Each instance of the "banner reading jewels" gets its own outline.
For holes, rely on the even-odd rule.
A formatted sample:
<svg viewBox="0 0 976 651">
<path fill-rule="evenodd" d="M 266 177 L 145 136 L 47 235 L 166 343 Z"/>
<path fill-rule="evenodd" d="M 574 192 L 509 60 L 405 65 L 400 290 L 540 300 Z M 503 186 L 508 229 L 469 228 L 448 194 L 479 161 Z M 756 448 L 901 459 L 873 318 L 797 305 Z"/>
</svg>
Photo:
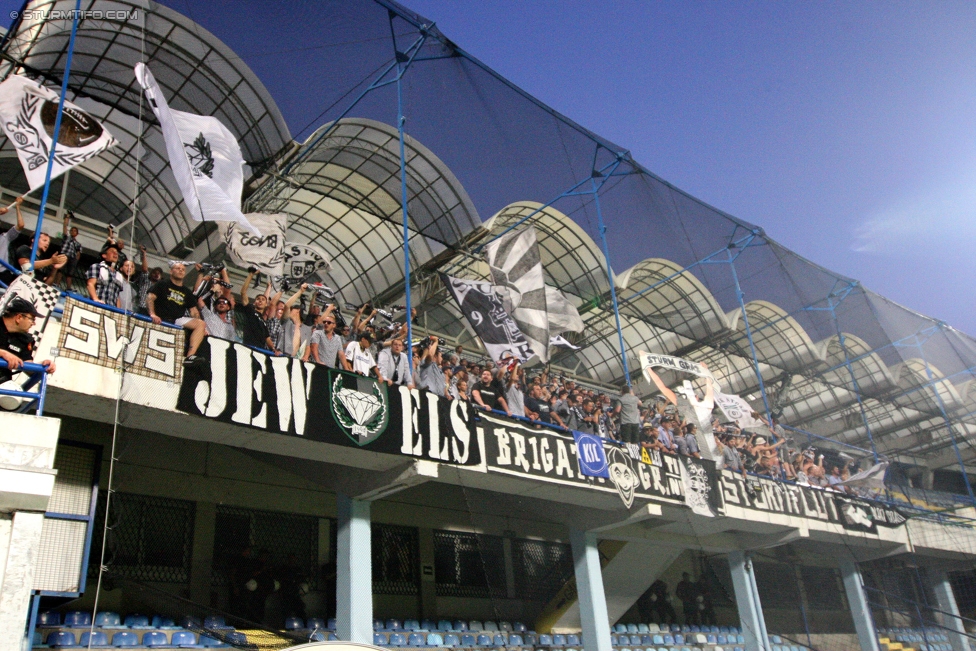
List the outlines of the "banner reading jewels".
<svg viewBox="0 0 976 651">
<path fill-rule="evenodd" d="M 847 530 L 876 533 L 878 526 L 892 528 L 904 524 L 906 520 L 896 509 L 865 500 L 822 489 L 785 483 L 767 479 L 752 477 L 745 479 L 739 473 L 723 470 L 718 472 L 718 481 L 724 505 L 733 505 L 748 509 L 791 515 L 839 524 Z"/>
<path fill-rule="evenodd" d="M 373 379 L 284 356 L 273 357 L 236 343 L 210 337 L 204 341 L 197 354 L 210 361 L 207 366 L 186 368 L 177 403 L 178 411 L 280 434 L 294 435 L 328 443 L 461 465 L 481 464 L 481 456 L 474 434 L 473 419 L 468 403 L 448 400 L 427 392 L 396 385 L 390 387 Z"/>
<path fill-rule="evenodd" d="M 59 356 L 110 368 L 117 367 L 123 354 L 125 372 L 176 383 L 181 381 L 183 368 L 184 330 L 170 326 L 158 325 L 116 312 L 92 306 L 69 297 L 65 303 L 60 334 L 58 340 Z"/>
<path fill-rule="evenodd" d="M 714 473 L 714 467 L 706 461 L 645 450 L 635 445 L 622 445 L 602 440 L 608 478 L 588 476 L 599 473 L 592 466 L 596 458 L 591 454 L 581 461 L 578 457 L 575 437 L 569 433 L 563 434 L 550 429 L 534 429 L 491 414 L 481 414 L 479 427 L 484 429 L 484 458 L 488 471 L 597 490 L 617 494 L 628 509 L 636 499 L 687 503 L 686 489 L 694 491 L 695 508 L 715 510 L 717 503 L 712 481 L 706 479 Z"/>
</svg>

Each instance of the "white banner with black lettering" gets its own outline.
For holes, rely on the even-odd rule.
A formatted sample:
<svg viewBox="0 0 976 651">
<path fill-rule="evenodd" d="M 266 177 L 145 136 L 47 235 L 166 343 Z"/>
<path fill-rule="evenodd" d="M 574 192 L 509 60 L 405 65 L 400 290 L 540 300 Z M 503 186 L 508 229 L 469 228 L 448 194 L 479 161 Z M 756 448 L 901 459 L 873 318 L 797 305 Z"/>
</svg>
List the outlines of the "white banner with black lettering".
<svg viewBox="0 0 976 651">
<path fill-rule="evenodd" d="M 652 354 L 645 351 L 639 351 L 639 357 L 642 370 L 651 367 L 662 367 L 670 370 L 692 374 L 701 377 L 707 377 L 711 378 L 717 387 L 718 383 L 710 371 L 701 364 L 693 361 L 667 355 L 659 354 Z M 645 370 L 644 375 L 646 381 L 653 386 L 653 382 Z"/>
<path fill-rule="evenodd" d="M 285 237 L 287 226 L 287 215 L 280 213 L 274 214 L 248 213 L 246 216 L 250 224 L 258 231 L 258 235 L 234 222 L 220 225 L 227 253 L 233 262 L 246 269 L 252 267 L 265 274 L 276 276 L 283 275 L 283 268 L 285 260 Z"/>
</svg>

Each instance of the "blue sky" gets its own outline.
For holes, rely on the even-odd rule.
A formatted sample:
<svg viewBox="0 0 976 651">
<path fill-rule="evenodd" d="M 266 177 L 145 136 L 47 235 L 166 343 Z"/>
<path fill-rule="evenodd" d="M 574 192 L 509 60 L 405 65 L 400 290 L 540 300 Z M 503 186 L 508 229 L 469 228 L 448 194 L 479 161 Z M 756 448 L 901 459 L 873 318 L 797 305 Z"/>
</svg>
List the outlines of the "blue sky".
<svg viewBox="0 0 976 651">
<path fill-rule="evenodd" d="M 441 31 L 467 51 L 571 119 L 630 150 L 635 158 L 661 177 L 722 210 L 762 226 L 770 236 L 818 264 L 863 281 L 864 285 L 906 306 L 976 335 L 976 259 L 976 2 L 683 2 L 539 0 L 526 1 L 404 0 L 407 6 L 437 23 Z M 269 23 L 302 17 L 307 43 L 273 39 L 274 25 L 242 26 L 233 1 L 167 0 L 167 4 L 199 21 L 240 51 L 257 70 L 266 67 L 255 57 L 315 44 L 315 21 L 327 21 L 330 3 L 296 0 L 274 5 Z M 303 71 L 278 70 L 297 84 L 309 83 Z M 21 2 L 0 0 L 4 17 Z"/>
</svg>

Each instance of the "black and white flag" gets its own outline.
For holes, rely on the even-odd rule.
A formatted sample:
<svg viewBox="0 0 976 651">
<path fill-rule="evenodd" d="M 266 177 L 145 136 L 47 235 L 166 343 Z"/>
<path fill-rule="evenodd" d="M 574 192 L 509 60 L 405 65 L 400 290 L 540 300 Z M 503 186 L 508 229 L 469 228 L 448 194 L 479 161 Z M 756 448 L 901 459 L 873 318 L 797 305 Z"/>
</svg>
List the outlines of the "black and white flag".
<svg viewBox="0 0 976 651">
<path fill-rule="evenodd" d="M 197 221 L 209 221 L 236 222 L 256 235 L 261 236 L 241 211 L 241 200 L 243 185 L 243 159 L 238 142 L 232 133 L 215 117 L 198 115 L 170 109 L 166 99 L 149 69 L 141 62 L 135 65 L 135 74 L 161 126 L 171 167 L 191 217 Z"/>
<path fill-rule="evenodd" d="M 0 125 L 16 151 L 25 173 L 31 191 L 44 184 L 54 132 L 60 93 L 22 76 L 12 74 L 0 86 Z M 52 171 L 52 179 L 117 144 L 116 140 L 102 124 L 82 109 L 66 100 L 64 104 Z"/>
<path fill-rule="evenodd" d="M 249 222 L 260 234 L 255 234 L 240 224 L 234 222 L 223 224 L 221 228 L 228 256 L 237 264 L 244 268 L 255 267 L 259 272 L 273 276 L 282 276 L 285 259 L 285 238 L 287 226 L 287 215 L 282 213 L 272 214 L 251 213 L 246 215 Z"/>
<path fill-rule="evenodd" d="M 544 362 L 548 361 L 549 327 L 547 312 L 547 295 L 542 265 L 535 231 L 532 227 L 510 232 L 489 243 L 485 248 L 487 260 L 495 289 L 502 299 L 503 305 L 527 340 L 532 351 Z"/>
<path fill-rule="evenodd" d="M 39 315 L 30 329 L 30 333 L 39 341 L 46 324 L 48 318 L 56 306 L 60 296 L 59 290 L 28 274 L 21 274 L 11 282 L 7 290 L 0 299 L 0 315 L 5 310 L 8 303 L 15 297 L 23 298 L 33 304 Z"/>
<path fill-rule="evenodd" d="M 550 337 L 549 345 L 553 347 L 561 347 L 569 349 L 575 351 L 581 350 L 581 347 L 575 345 L 570 342 L 560 335 L 555 335 Z"/>
<path fill-rule="evenodd" d="M 461 311 L 477 335 L 482 341 L 490 357 L 496 362 L 515 358 L 524 363 L 532 357 L 533 351 L 528 341 L 503 305 L 492 284 L 485 282 L 460 279 L 441 274 L 441 280 L 458 305 Z"/>
</svg>

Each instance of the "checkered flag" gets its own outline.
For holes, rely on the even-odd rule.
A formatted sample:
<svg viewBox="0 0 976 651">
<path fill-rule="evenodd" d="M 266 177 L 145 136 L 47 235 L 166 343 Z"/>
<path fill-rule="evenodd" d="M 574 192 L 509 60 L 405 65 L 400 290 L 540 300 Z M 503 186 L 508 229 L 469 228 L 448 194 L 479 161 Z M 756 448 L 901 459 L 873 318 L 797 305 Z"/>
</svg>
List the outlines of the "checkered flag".
<svg viewBox="0 0 976 651">
<path fill-rule="evenodd" d="M 2 315 L 9 301 L 16 296 L 23 298 L 33 304 L 39 315 L 29 332 L 39 341 L 41 332 L 45 329 L 48 318 L 56 306 L 60 296 L 60 291 L 29 275 L 22 274 L 12 282 L 4 295 L 0 299 L 0 315 Z"/>
</svg>

